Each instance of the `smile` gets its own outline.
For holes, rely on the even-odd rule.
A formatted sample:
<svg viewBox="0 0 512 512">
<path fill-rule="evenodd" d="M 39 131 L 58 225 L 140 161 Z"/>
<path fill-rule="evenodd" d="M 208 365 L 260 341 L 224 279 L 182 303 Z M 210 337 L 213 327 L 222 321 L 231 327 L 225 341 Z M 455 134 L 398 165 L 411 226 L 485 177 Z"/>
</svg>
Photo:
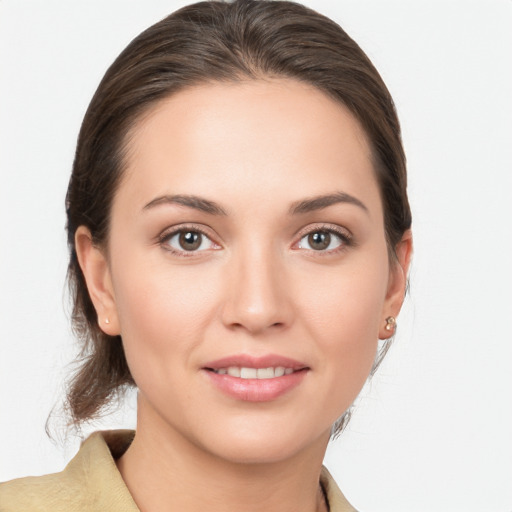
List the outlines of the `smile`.
<svg viewBox="0 0 512 512">
<path fill-rule="evenodd" d="M 281 355 L 268 354 L 264 356 L 253 356 L 245 354 L 238 354 L 207 363 L 202 368 L 203 373 L 214 388 L 233 399 L 248 402 L 267 402 L 276 400 L 280 397 L 292 392 L 295 388 L 299 387 L 311 369 L 307 364 Z"/>
<path fill-rule="evenodd" d="M 293 368 L 286 368 L 282 366 L 261 368 L 231 366 L 226 368 L 220 368 L 212 371 L 220 375 L 227 375 L 243 379 L 272 379 L 286 375 L 290 375 L 294 372 Z"/>
</svg>

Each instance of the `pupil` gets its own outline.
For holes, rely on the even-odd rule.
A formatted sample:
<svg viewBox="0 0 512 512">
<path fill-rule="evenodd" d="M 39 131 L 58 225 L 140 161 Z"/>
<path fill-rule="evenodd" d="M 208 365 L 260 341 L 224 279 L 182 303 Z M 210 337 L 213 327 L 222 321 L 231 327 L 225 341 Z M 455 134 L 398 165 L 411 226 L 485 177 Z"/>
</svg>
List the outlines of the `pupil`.
<svg viewBox="0 0 512 512">
<path fill-rule="evenodd" d="M 315 250 L 321 250 L 325 249 L 329 246 L 331 239 L 330 233 L 326 232 L 316 232 L 308 235 L 308 241 L 311 247 Z"/>
<path fill-rule="evenodd" d="M 179 241 L 181 247 L 185 250 L 191 251 L 197 249 L 201 244 L 201 234 L 196 232 L 184 232 L 180 234 Z"/>
</svg>

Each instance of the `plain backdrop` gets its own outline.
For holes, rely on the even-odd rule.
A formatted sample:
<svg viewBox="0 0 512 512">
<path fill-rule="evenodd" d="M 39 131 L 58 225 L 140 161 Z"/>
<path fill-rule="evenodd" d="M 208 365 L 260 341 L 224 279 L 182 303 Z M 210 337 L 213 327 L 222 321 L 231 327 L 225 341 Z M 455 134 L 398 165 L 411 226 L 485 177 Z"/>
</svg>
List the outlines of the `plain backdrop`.
<svg viewBox="0 0 512 512">
<path fill-rule="evenodd" d="M 341 438 L 330 445 L 326 463 L 349 500 L 363 512 L 512 512 L 512 199 L 512 1 L 309 0 L 304 3 L 337 20 L 364 49 L 376 65 L 393 94 L 401 120 L 408 161 L 415 245 L 409 297 L 400 318 L 395 344 L 376 377 L 363 390 L 352 422 Z M 78 448 L 80 437 L 65 434 L 64 419 L 57 413 L 51 422 L 53 441 L 45 434 L 45 422 L 52 408 L 60 403 L 64 381 L 77 348 L 70 333 L 64 282 L 67 258 L 64 230 L 64 200 L 78 129 L 89 100 L 108 65 L 137 33 L 187 2 L 147 0 L 139 1 L 0 0 L 0 480 L 60 470 Z M 135 426 L 134 393 L 124 408 L 89 429 Z"/>
</svg>

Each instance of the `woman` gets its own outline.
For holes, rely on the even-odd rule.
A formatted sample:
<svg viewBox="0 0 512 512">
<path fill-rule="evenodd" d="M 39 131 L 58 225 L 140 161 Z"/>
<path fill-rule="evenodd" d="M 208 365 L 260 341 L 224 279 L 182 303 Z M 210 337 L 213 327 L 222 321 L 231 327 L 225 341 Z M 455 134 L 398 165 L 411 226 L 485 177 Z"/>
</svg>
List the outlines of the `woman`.
<svg viewBox="0 0 512 512">
<path fill-rule="evenodd" d="M 96 415 L 124 385 L 138 386 L 138 431 L 93 434 L 62 473 L 13 481 L 0 487 L 0 510 L 197 510 L 249 510 L 340 511 L 353 509 L 321 464 L 330 435 L 339 433 L 349 417 L 349 409 L 369 374 L 378 366 L 377 341 L 392 337 L 403 298 L 412 247 L 404 156 L 393 102 L 378 73 L 358 46 L 332 21 L 296 3 L 243 1 L 205 2 L 183 8 L 141 34 L 121 53 L 101 82 L 83 121 L 67 196 L 70 283 L 74 292 L 74 323 L 89 355 L 69 391 L 69 406 L 76 425 Z"/>
</svg>

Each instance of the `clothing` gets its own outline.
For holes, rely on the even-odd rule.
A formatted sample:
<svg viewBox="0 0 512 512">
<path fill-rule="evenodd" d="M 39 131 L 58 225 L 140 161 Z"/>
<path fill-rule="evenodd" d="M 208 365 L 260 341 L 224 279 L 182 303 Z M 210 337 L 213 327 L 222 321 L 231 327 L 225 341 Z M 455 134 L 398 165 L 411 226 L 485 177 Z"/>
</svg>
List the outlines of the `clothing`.
<svg viewBox="0 0 512 512">
<path fill-rule="evenodd" d="M 118 470 L 115 462 L 127 449 L 134 437 L 134 431 L 126 430 L 95 432 L 83 443 L 79 451 L 62 472 L 38 477 L 27 477 L 0 484 L 0 512 L 140 512 L 135 503 Z M 331 512 L 356 512 L 343 495 L 327 470 L 322 468 L 321 483 L 326 494 Z"/>
</svg>

